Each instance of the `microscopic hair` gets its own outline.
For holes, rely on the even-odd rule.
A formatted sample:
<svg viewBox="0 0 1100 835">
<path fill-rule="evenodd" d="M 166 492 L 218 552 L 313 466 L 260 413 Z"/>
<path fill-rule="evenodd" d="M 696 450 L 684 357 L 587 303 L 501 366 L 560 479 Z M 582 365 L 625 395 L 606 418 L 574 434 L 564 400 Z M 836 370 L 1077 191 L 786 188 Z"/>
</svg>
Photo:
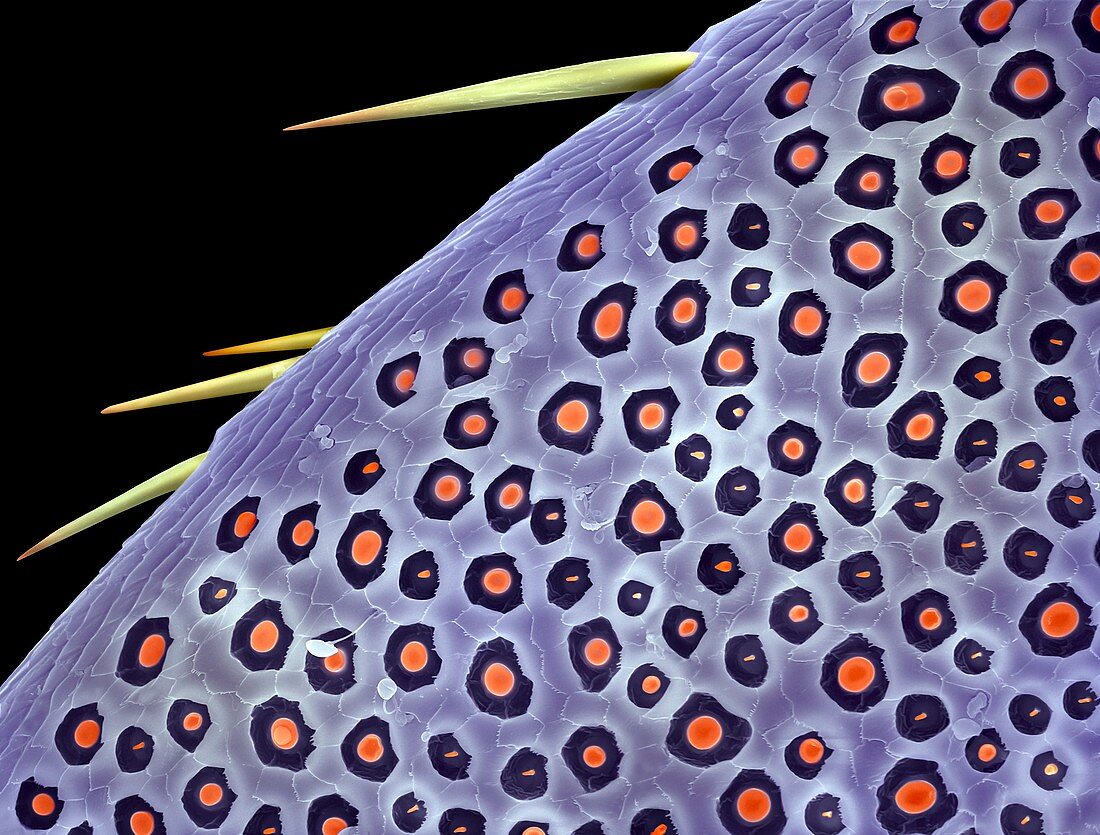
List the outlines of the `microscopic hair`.
<svg viewBox="0 0 1100 835">
<path fill-rule="evenodd" d="M 765 0 L 707 31 L 689 52 L 612 64 L 629 97 L 519 175 L 437 246 L 334 328 L 229 350 L 307 349 L 303 355 L 155 401 L 264 389 L 196 456 L 116 501 L 119 508 L 174 490 L 0 688 L 0 830 L 159 835 L 208 830 L 252 835 L 427 832 L 508 835 L 867 833 L 1087 833 L 1099 821 L 1096 608 L 1100 595 L 1100 305 L 1100 2 L 1086 0 Z"/>
</svg>

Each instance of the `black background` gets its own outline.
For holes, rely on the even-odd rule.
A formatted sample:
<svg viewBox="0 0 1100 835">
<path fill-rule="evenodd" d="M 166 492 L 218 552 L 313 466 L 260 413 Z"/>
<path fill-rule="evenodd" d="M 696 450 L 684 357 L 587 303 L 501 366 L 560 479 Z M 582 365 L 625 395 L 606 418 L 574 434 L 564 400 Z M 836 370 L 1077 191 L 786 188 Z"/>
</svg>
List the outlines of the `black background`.
<svg viewBox="0 0 1100 835">
<path fill-rule="evenodd" d="M 244 404 L 242 397 L 111 416 L 97 414 L 110 403 L 266 362 L 277 357 L 202 358 L 202 350 L 334 324 L 458 225 L 514 176 L 614 103 L 604 98 L 284 134 L 285 125 L 492 78 L 602 58 L 687 48 L 709 27 L 748 3 L 679 6 L 657 17 L 635 3 L 604 2 L 590 7 L 480 3 L 464 9 L 405 4 L 353 14 L 313 4 L 280 15 L 266 8 L 253 19 L 142 17 L 74 17 L 44 22 L 30 33 L 37 57 L 18 79 L 20 161 L 13 249 L 27 254 L 6 269 L 9 338 L 5 381 L 8 418 L 9 547 L 0 677 L 9 673 L 150 512 L 151 506 L 131 511 L 16 565 L 15 557 L 49 531 L 151 475 L 206 448 L 215 430 Z"/>
</svg>

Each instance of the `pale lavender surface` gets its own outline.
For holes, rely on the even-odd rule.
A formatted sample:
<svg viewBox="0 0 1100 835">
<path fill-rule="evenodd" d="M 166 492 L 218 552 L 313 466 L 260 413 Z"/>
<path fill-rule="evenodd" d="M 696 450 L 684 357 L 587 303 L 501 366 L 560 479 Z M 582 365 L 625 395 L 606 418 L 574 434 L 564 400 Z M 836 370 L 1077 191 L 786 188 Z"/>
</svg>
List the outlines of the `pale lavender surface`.
<svg viewBox="0 0 1100 835">
<path fill-rule="evenodd" d="M 428 833 L 446 807 L 479 808 L 497 833 L 521 818 L 550 821 L 564 834 L 591 817 L 619 833 L 643 806 L 669 808 L 681 833 L 717 833 L 716 798 L 740 768 L 763 768 L 781 785 L 791 831 L 800 833 L 806 801 L 825 790 L 839 796 L 850 831 L 875 833 L 873 790 L 899 756 L 936 760 L 961 809 L 944 831 L 995 832 L 1000 808 L 1017 801 L 1044 811 L 1047 833 L 1100 831 L 1097 718 L 1075 723 L 1060 708 L 1065 685 L 1100 673 L 1096 647 L 1067 659 L 1034 657 L 1015 625 L 1020 611 L 1046 583 L 1068 581 L 1090 605 L 1100 599 L 1100 574 L 1091 558 L 1096 522 L 1068 532 L 1052 522 L 1041 503 L 1050 485 L 1087 467 L 1079 459 L 1082 439 L 1100 424 L 1096 362 L 1100 333 L 1095 306 L 1073 307 L 1049 282 L 1049 263 L 1066 239 L 1097 230 L 1100 199 L 1076 152 L 1100 66 L 1068 30 L 1074 3 L 1033 0 L 1020 8 L 1008 38 L 979 50 L 957 23 L 961 2 L 920 2 L 922 44 L 898 56 L 876 56 L 867 45 L 868 24 L 900 3 L 771 1 L 707 32 L 696 64 L 666 88 L 630 98 L 517 178 L 451 236 L 362 307 L 218 433 L 207 462 L 126 544 L 0 690 L 0 815 L 13 829 L 15 789 L 28 776 L 58 788 L 66 805 L 58 831 L 88 820 L 108 832 L 114 802 L 136 792 L 164 814 L 169 835 L 193 830 L 178 799 L 201 765 L 223 766 L 238 800 L 222 831 L 238 833 L 262 801 L 282 807 L 285 832 L 303 833 L 307 802 L 335 790 L 360 809 L 360 832 L 395 832 L 388 808 L 410 789 L 428 802 Z M 814 474 L 828 475 L 854 455 L 875 465 L 877 519 L 864 529 L 852 528 L 826 506 L 817 475 L 799 480 L 769 470 L 762 439 L 788 417 L 814 426 L 824 443 Z M 853 118 L 866 75 L 886 63 L 939 67 L 963 86 L 952 114 L 929 125 L 895 124 L 868 134 Z M 672 443 L 700 431 L 716 444 L 710 477 L 698 486 L 675 474 L 671 445 L 646 456 L 628 444 L 619 412 L 628 392 L 668 384 L 681 398 Z M 701 770 L 670 757 L 663 746 L 669 718 L 691 691 L 708 692 L 753 724 L 753 738 L 733 762 Z M 501 536 L 484 523 L 483 488 L 511 462 L 534 468 L 533 498 L 564 496 L 570 532 L 556 544 L 537 547 L 525 523 Z M 965 677 L 951 664 L 951 642 L 923 656 L 904 642 L 898 617 L 899 601 L 929 585 L 949 595 L 963 634 L 996 651 L 991 673 Z M 462 686 L 475 647 L 500 632 L 514 642 L 536 693 L 529 715 L 504 722 L 477 712 Z M 858 332 L 902 331 L 911 345 L 897 392 L 874 410 L 848 410 L 839 398 L 839 363 Z M 855 631 L 886 649 L 887 699 L 865 715 L 841 712 L 817 686 L 822 653 Z M 949 454 L 958 430 L 979 416 L 997 423 L 1002 452 L 1034 438 L 1049 452 L 1044 486 L 1033 494 L 1012 494 L 996 486 L 998 462 L 965 476 Z M 697 368 L 712 334 L 725 329 L 756 336 L 761 373 L 745 391 L 757 407 L 739 435 L 718 428 L 713 412 L 730 391 L 703 386 Z M 989 85 L 1004 60 L 1031 47 L 1052 54 L 1066 99 L 1049 117 L 1024 124 L 989 102 Z M 567 380 L 603 385 L 605 421 L 592 454 L 582 457 L 543 445 L 534 426 L 538 408 Z M 247 735 L 250 708 L 275 694 L 300 702 L 318 748 L 299 774 L 260 766 Z M 1026 338 L 1036 323 L 1057 315 L 1076 326 L 1079 341 L 1055 372 L 1073 378 L 1082 412 L 1071 424 L 1049 424 L 1035 408 L 1030 389 L 1049 372 L 1030 357 Z M 939 318 L 940 279 L 979 257 L 1009 275 L 996 329 L 979 337 Z M 642 478 L 657 482 L 687 530 L 680 542 L 638 558 L 616 540 L 610 526 L 626 486 Z M 433 624 L 444 667 L 436 685 L 383 701 L 381 651 L 395 624 Z M 864 219 L 894 237 L 896 275 L 865 294 L 832 275 L 827 241 L 835 231 Z M 898 405 L 921 388 L 941 392 L 950 419 L 942 457 L 933 463 L 902 459 L 886 451 L 884 424 Z M 282 671 L 249 673 L 227 651 L 235 620 L 262 598 L 277 599 L 296 637 Z M 639 288 L 629 351 L 596 361 L 576 340 L 577 313 L 599 289 L 622 280 Z M 361 592 L 348 587 L 331 556 L 350 513 L 378 507 L 394 532 L 385 574 Z M 570 627 L 599 615 L 609 617 L 624 645 L 622 670 L 603 695 L 582 692 L 563 645 Z M 791 500 L 815 502 L 828 543 L 825 561 L 797 575 L 768 561 L 764 534 Z M 556 756 L 572 728 L 607 724 L 626 753 L 620 780 L 586 796 Z M 524 577 L 526 605 L 504 616 L 471 606 L 459 586 L 469 558 L 498 551 L 514 555 Z M 787 357 L 774 338 L 777 311 L 788 292 L 815 287 L 833 314 L 829 343 L 820 357 Z M 340 625 L 358 631 L 357 685 L 341 697 L 312 692 L 302 672 L 306 640 Z M 841 203 L 831 192 L 836 173 L 864 151 L 898 159 L 898 206 L 872 214 Z M 137 689 L 114 676 L 122 637 L 137 617 L 169 617 L 174 642 L 160 678 Z M 447 455 L 473 471 L 475 499 L 450 523 L 420 518 L 410 498 L 427 464 Z M 380 786 L 347 774 L 338 744 L 358 719 L 375 714 L 388 718 L 401 764 Z M 670 285 L 696 277 L 712 291 L 706 337 L 672 348 L 652 326 L 652 311 Z M 1061 241 L 1021 241 L 1015 211 L 1020 196 L 1044 185 L 1076 188 L 1083 205 Z M 977 144 L 971 181 L 947 195 L 930 198 L 915 179 L 919 152 L 945 130 Z M 830 159 L 817 181 L 796 191 L 771 172 L 775 143 L 807 123 L 829 136 Z M 825 626 L 809 643 L 793 649 L 767 629 L 767 607 L 774 594 L 796 583 L 812 590 Z M 679 205 L 708 209 L 710 244 L 700 260 L 669 266 L 655 245 L 658 221 Z M 67 767 L 53 748 L 54 729 L 68 708 L 98 702 L 107 743 L 89 766 Z M 899 739 L 892 724 L 896 699 L 909 692 L 938 692 L 951 710 L 952 728 L 924 745 Z M 488 395 L 501 424 L 489 448 L 457 452 L 441 441 L 442 422 L 453 404 Z M 448 393 L 442 380 L 441 349 L 456 336 L 484 336 L 497 355 L 488 378 Z M 522 804 L 500 791 L 499 770 L 514 750 L 528 745 L 550 756 L 550 792 Z M 1009 573 L 999 556 L 1004 538 L 1024 523 L 1056 542 L 1047 575 L 1029 584 Z M 729 680 L 720 653 L 728 634 L 763 635 L 772 669 L 766 686 L 750 691 Z M 290 568 L 274 544 L 281 513 L 310 501 L 320 502 L 319 541 L 311 559 Z M 980 522 L 991 558 L 973 579 L 945 569 L 940 544 L 945 528 L 961 518 Z M 520 267 L 535 298 L 520 323 L 497 327 L 480 310 L 491 277 Z M 701 588 L 694 576 L 699 549 L 709 542 L 732 542 L 748 575 L 723 599 Z M 835 585 L 837 561 L 872 547 L 883 566 L 888 593 L 857 606 Z M 888 511 L 904 484 L 918 479 L 947 497 L 939 521 L 928 534 L 913 535 Z M 565 615 L 544 600 L 545 572 L 567 554 L 590 560 L 594 587 Z M 675 602 L 703 609 L 710 633 L 690 661 L 672 654 L 660 639 L 660 617 Z M 582 221 L 604 224 L 605 258 L 587 273 L 559 273 L 554 262 L 565 230 Z M 761 506 L 740 520 L 714 510 L 714 482 L 739 463 L 763 475 Z M 208 704 L 214 726 L 194 756 L 173 744 L 163 730 L 168 704 L 181 696 Z M 950 383 L 954 370 L 972 352 L 1000 358 L 1007 392 L 985 403 L 964 398 Z M 777 74 L 795 64 L 816 75 L 811 108 L 777 123 L 762 103 Z M 434 602 L 408 601 L 396 589 L 399 561 L 423 547 L 435 551 L 443 583 Z M 423 355 L 414 398 L 393 410 L 380 403 L 373 383 L 382 364 L 415 349 Z M 242 552 L 224 555 L 213 542 L 221 516 L 244 495 L 262 496 L 259 525 Z M 771 222 L 771 244 L 755 254 L 734 249 L 723 233 L 734 206 L 748 200 L 763 206 Z M 470 780 L 449 785 L 426 762 L 424 739 L 453 730 L 475 758 Z M 838 751 L 815 781 L 796 780 L 782 763 L 782 747 L 813 728 Z M 938 222 L 944 208 L 966 200 L 980 201 L 991 218 L 963 255 L 943 243 Z M 704 157 L 690 181 L 655 197 L 645 172 L 663 153 L 693 143 Z M 120 775 L 113 754 L 114 734 L 133 723 L 158 736 L 157 756 L 144 774 Z M 997 775 L 979 776 L 962 757 L 964 739 L 994 724 L 1014 754 Z M 1044 148 L 1043 167 L 1023 184 L 999 173 L 996 154 L 1004 138 L 1034 135 Z M 630 670 L 652 660 L 674 679 L 669 695 L 648 713 L 629 704 L 622 690 Z M 1009 699 L 1022 690 L 1043 695 L 1055 712 L 1045 736 L 1024 738 L 1006 720 Z M 733 307 L 728 281 L 740 265 L 774 269 L 771 300 L 759 309 Z M 376 447 L 388 473 L 366 496 L 349 496 L 341 479 L 349 455 Z M 1062 792 L 1045 794 L 1026 776 L 1032 755 L 1050 749 L 1071 766 Z M 614 593 L 628 576 L 657 586 L 646 617 L 627 619 L 615 608 Z M 238 583 L 238 597 L 218 615 L 201 614 L 195 590 L 212 574 Z"/>
</svg>

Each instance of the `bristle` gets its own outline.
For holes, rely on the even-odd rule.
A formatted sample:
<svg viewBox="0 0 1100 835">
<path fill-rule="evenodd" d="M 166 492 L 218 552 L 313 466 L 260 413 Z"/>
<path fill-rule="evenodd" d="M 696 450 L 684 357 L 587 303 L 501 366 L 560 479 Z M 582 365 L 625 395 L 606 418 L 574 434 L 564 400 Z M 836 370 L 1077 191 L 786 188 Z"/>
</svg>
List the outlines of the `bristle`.
<svg viewBox="0 0 1100 835">
<path fill-rule="evenodd" d="M 295 350 L 308 350 L 318 343 L 324 335 L 329 332 L 332 328 L 321 328 L 317 329 L 243 344 L 205 352 L 203 355 L 208 357 L 272 352 Z"/>
<path fill-rule="evenodd" d="M 138 505 L 176 490 L 197 468 L 206 457 L 205 452 L 186 460 L 154 476 L 122 494 L 59 528 L 22 554 L 17 561 L 22 560 L 97 524 L 122 513 Z"/>
<path fill-rule="evenodd" d="M 111 414 L 199 400 L 210 399 L 237 394 L 258 392 L 283 375 L 300 357 L 294 357 L 254 368 L 112 405 L 102 410 L 102 414 Z"/>
<path fill-rule="evenodd" d="M 289 131 L 312 128 L 504 107 L 532 103 L 633 92 L 662 86 L 687 69 L 698 55 L 692 52 L 670 52 L 604 60 L 514 76 L 414 98 L 294 125 L 283 129 Z"/>
</svg>

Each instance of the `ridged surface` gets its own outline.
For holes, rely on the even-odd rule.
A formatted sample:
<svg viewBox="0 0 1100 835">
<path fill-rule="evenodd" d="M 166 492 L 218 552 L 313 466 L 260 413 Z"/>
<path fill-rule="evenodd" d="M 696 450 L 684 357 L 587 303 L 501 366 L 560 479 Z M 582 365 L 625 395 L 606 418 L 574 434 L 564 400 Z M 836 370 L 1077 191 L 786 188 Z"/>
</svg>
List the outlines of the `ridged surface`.
<svg viewBox="0 0 1100 835">
<path fill-rule="evenodd" d="M 204 765 L 222 768 L 237 797 L 220 831 L 240 833 L 262 802 L 281 808 L 284 832 L 305 833 L 307 806 L 335 792 L 359 809 L 359 832 L 397 832 L 389 808 L 409 790 L 427 805 L 430 832 L 445 808 L 479 809 L 496 833 L 520 821 L 542 821 L 563 834 L 593 819 L 620 833 L 642 808 L 665 809 L 680 833 L 720 832 L 716 800 L 742 769 L 761 769 L 778 784 L 791 831 L 802 831 L 803 809 L 822 792 L 837 796 L 850 832 L 880 831 L 874 792 L 901 757 L 933 761 L 960 810 L 944 829 L 990 831 L 1009 802 L 1042 811 L 1046 833 L 1098 831 L 1097 718 L 1074 722 L 1061 707 L 1063 690 L 1100 672 L 1095 643 L 1067 658 L 1036 655 L 1019 629 L 1024 608 L 1048 584 L 1068 582 L 1089 609 L 1100 597 L 1095 518 L 1073 529 L 1052 520 L 1045 499 L 1057 483 L 1080 475 L 1095 492 L 1097 475 L 1081 458 L 1086 436 L 1100 427 L 1097 304 L 1072 304 L 1051 281 L 1051 262 L 1075 236 L 1096 235 L 1100 198 L 1077 148 L 1100 83 L 1100 63 L 1068 27 L 1077 3 L 1031 1 L 1020 6 L 1004 39 L 979 47 L 959 23 L 962 3 L 918 1 L 919 44 L 891 56 L 872 52 L 867 30 L 899 3 L 772 1 L 712 29 L 695 47 L 701 58 L 672 84 L 621 104 L 521 175 L 435 249 L 360 308 L 220 431 L 202 468 L 130 539 L 0 690 L 2 815 L 14 827 L 18 784 L 31 777 L 65 801 L 57 832 L 87 821 L 110 832 L 116 802 L 136 794 L 162 814 L 171 835 L 195 828 L 181 803 L 187 783 Z M 937 69 L 961 86 L 950 113 L 925 123 L 896 122 L 868 131 L 856 119 L 867 77 L 888 64 Z M 733 760 L 703 768 L 672 756 L 665 742 L 673 715 L 692 693 L 706 693 L 751 724 L 752 736 Z M 568 524 L 564 538 L 539 546 L 526 520 L 502 534 L 486 523 L 485 489 L 511 464 L 532 469 L 531 499 L 563 498 Z M 525 715 L 504 720 L 478 710 L 465 687 L 477 646 L 500 636 L 512 642 L 535 695 Z M 886 698 L 865 713 L 845 711 L 818 684 L 825 654 L 857 632 L 885 652 Z M 842 363 L 857 337 L 870 333 L 903 334 L 907 343 L 896 391 L 874 408 L 852 408 L 841 397 Z M 276 695 L 299 704 L 316 746 L 301 772 L 261 765 L 248 731 L 252 708 Z M 999 69 L 1015 55 L 1033 48 L 1051 56 L 1065 99 L 1041 119 L 1021 119 L 989 99 Z M 602 423 L 588 455 L 548 445 L 538 432 L 539 410 L 569 381 L 600 387 Z M 980 334 L 944 319 L 939 311 L 945 278 L 980 259 L 1007 276 L 994 327 Z M 229 652 L 238 618 L 264 599 L 276 601 L 294 637 L 281 670 L 250 671 Z M 685 530 L 653 551 L 636 553 L 616 537 L 615 522 L 628 487 L 652 481 Z M 392 531 L 383 574 L 361 590 L 349 585 L 333 557 L 353 513 L 377 509 Z M 863 221 L 893 240 L 893 274 L 868 291 L 835 274 L 829 239 Z M 596 358 L 577 337 L 582 308 L 602 289 L 621 282 L 637 289 L 626 350 Z M 390 686 L 382 654 L 395 627 L 429 624 L 443 665 L 434 683 L 408 693 Z M 939 457 L 923 460 L 890 452 L 886 424 L 920 390 L 939 394 L 947 421 Z M 562 744 L 580 726 L 606 726 L 624 755 L 616 780 L 588 795 L 561 761 Z M 606 617 L 622 645 L 621 668 L 603 692 L 585 692 L 566 647 L 570 629 Z M 814 505 L 825 558 L 798 572 L 769 558 L 768 530 L 793 501 Z M 355 632 L 355 685 L 341 695 L 316 692 L 305 676 L 306 641 L 339 627 Z M 504 614 L 472 604 L 461 583 L 473 558 L 500 552 L 512 556 L 522 577 L 523 604 Z M 840 171 L 862 153 L 896 161 L 897 205 L 872 211 L 847 204 L 833 190 Z M 425 518 L 412 499 L 429 464 L 447 457 L 472 472 L 472 499 L 451 521 Z M 115 675 L 125 635 L 142 618 L 168 618 L 171 641 L 162 673 L 138 687 Z M 633 446 L 621 411 L 630 393 L 667 387 L 678 397 L 670 443 L 646 453 Z M 777 339 L 779 311 L 789 293 L 815 290 L 830 315 L 822 353 L 794 356 Z M 654 327 L 653 312 L 677 280 L 699 280 L 710 295 L 703 336 L 675 346 Z M 359 719 L 386 719 L 398 765 L 383 783 L 350 774 L 339 747 Z M 926 653 L 907 643 L 900 618 L 901 601 L 929 587 L 948 595 L 958 632 Z M 1020 200 L 1040 187 L 1073 188 L 1082 205 L 1057 240 L 1028 240 L 1018 220 Z M 826 479 L 854 457 L 874 467 L 874 520 L 851 526 L 823 497 Z M 755 379 L 734 388 L 705 384 L 699 368 L 715 335 L 726 331 L 754 338 Z M 969 180 L 934 196 L 918 180 L 920 154 L 946 132 L 974 144 Z M 828 138 L 826 164 L 812 182 L 796 187 L 774 172 L 778 143 L 808 125 Z M 104 746 L 87 765 L 65 765 L 54 732 L 71 708 L 93 703 L 103 717 Z M 801 646 L 780 639 L 767 621 L 774 596 L 796 585 L 809 590 L 823 626 Z M 797 477 L 774 468 L 764 441 L 788 419 L 811 427 L 822 444 L 811 473 Z M 910 692 L 939 695 L 951 715 L 948 730 L 923 744 L 899 738 L 893 711 Z M 452 407 L 485 396 L 499 424 L 488 446 L 457 451 L 441 437 Z M 660 222 L 679 207 L 705 211 L 707 244 L 698 257 L 671 263 L 658 241 Z M 501 790 L 500 770 L 524 746 L 548 757 L 549 790 L 539 799 L 517 801 Z M 487 377 L 448 390 L 441 357 L 452 339 L 482 337 L 494 352 Z M 727 636 L 762 635 L 771 670 L 759 689 L 734 683 L 722 660 Z M 1024 525 L 1055 543 L 1047 571 L 1029 582 L 1011 572 L 1001 556 L 1004 541 Z M 520 269 L 532 298 L 518 322 L 496 325 L 482 310 L 493 277 Z M 275 542 L 284 513 L 316 501 L 317 542 L 309 558 L 291 566 Z M 841 559 L 871 550 L 883 568 L 885 593 L 857 604 L 835 582 Z M 1004 455 L 1032 440 L 1048 455 L 1039 490 L 1015 493 L 997 483 Z M 569 555 L 587 560 L 593 587 L 568 612 L 546 601 L 546 575 Z M 944 565 L 944 534 L 961 520 L 980 527 L 989 559 L 970 577 Z M 695 574 L 704 545 L 729 543 L 746 575 L 727 596 L 705 589 Z M 179 698 L 207 705 L 213 726 L 192 755 L 165 733 L 169 705 Z M 926 533 L 912 532 L 891 509 L 911 482 L 925 483 L 945 499 L 939 517 Z M 759 504 L 742 517 L 718 511 L 714 490 L 722 474 L 739 465 L 759 476 Z M 951 454 L 959 431 L 978 418 L 997 427 L 997 458 L 966 473 Z M 434 552 L 442 585 L 433 600 L 410 600 L 398 586 L 400 562 L 423 548 Z M 807 108 L 778 119 L 764 105 L 771 84 L 790 66 L 815 76 Z M 967 396 L 951 381 L 962 362 L 977 354 L 999 360 L 1004 391 L 985 401 Z M 708 632 L 688 659 L 671 651 L 660 629 L 673 604 L 702 612 Z M 1027 341 L 1036 324 L 1065 318 L 1078 335 L 1066 358 L 1049 367 L 1036 363 Z M 602 258 L 588 270 L 564 271 L 557 261 L 567 231 L 585 222 L 601 226 Z M 815 779 L 797 779 L 783 762 L 786 743 L 812 730 L 835 752 Z M 453 732 L 473 758 L 469 779 L 449 783 L 427 762 L 427 739 Z M 1032 389 L 1052 373 L 1072 380 L 1080 413 L 1069 422 L 1053 422 L 1037 408 Z M 415 395 L 393 408 L 380 400 L 375 382 L 386 363 L 418 351 Z M 157 740 L 152 762 L 142 773 L 120 774 L 113 749 L 119 730 L 140 725 Z M 1021 736 L 1006 718 L 1010 699 L 1024 691 L 1042 696 L 1055 714 L 1045 735 Z M 736 247 L 725 232 L 736 205 L 763 208 L 771 230 L 768 244 L 755 252 Z M 216 542 L 223 516 L 246 496 L 259 497 L 258 522 L 241 549 L 227 554 Z M 626 678 L 641 663 L 655 664 L 672 680 L 661 703 L 646 711 L 626 699 Z M 973 243 L 953 248 L 940 231 L 945 209 L 972 200 L 989 215 Z M 965 761 L 965 741 L 994 726 L 1011 753 L 999 773 L 981 775 Z M 1035 173 L 1013 180 L 997 164 L 1002 143 L 1023 135 L 1039 140 L 1043 160 Z M 701 155 L 688 178 L 655 194 L 649 170 L 665 154 L 690 145 Z M 697 484 L 677 473 L 673 452 L 693 432 L 714 445 L 708 476 Z M 386 474 L 362 496 L 348 493 L 343 473 L 353 453 L 376 449 Z M 771 270 L 770 297 L 756 308 L 732 303 L 730 286 L 742 266 Z M 1044 792 L 1027 776 L 1032 757 L 1050 749 L 1070 768 L 1061 791 Z M 951 650 L 965 636 L 993 651 L 992 670 L 972 677 L 956 669 Z M 236 583 L 236 595 L 220 613 L 202 614 L 197 589 L 211 576 Z M 614 599 L 627 578 L 655 587 L 645 615 L 628 618 Z M 754 404 L 744 424 L 733 432 L 715 421 L 723 400 L 739 391 Z"/>
</svg>

